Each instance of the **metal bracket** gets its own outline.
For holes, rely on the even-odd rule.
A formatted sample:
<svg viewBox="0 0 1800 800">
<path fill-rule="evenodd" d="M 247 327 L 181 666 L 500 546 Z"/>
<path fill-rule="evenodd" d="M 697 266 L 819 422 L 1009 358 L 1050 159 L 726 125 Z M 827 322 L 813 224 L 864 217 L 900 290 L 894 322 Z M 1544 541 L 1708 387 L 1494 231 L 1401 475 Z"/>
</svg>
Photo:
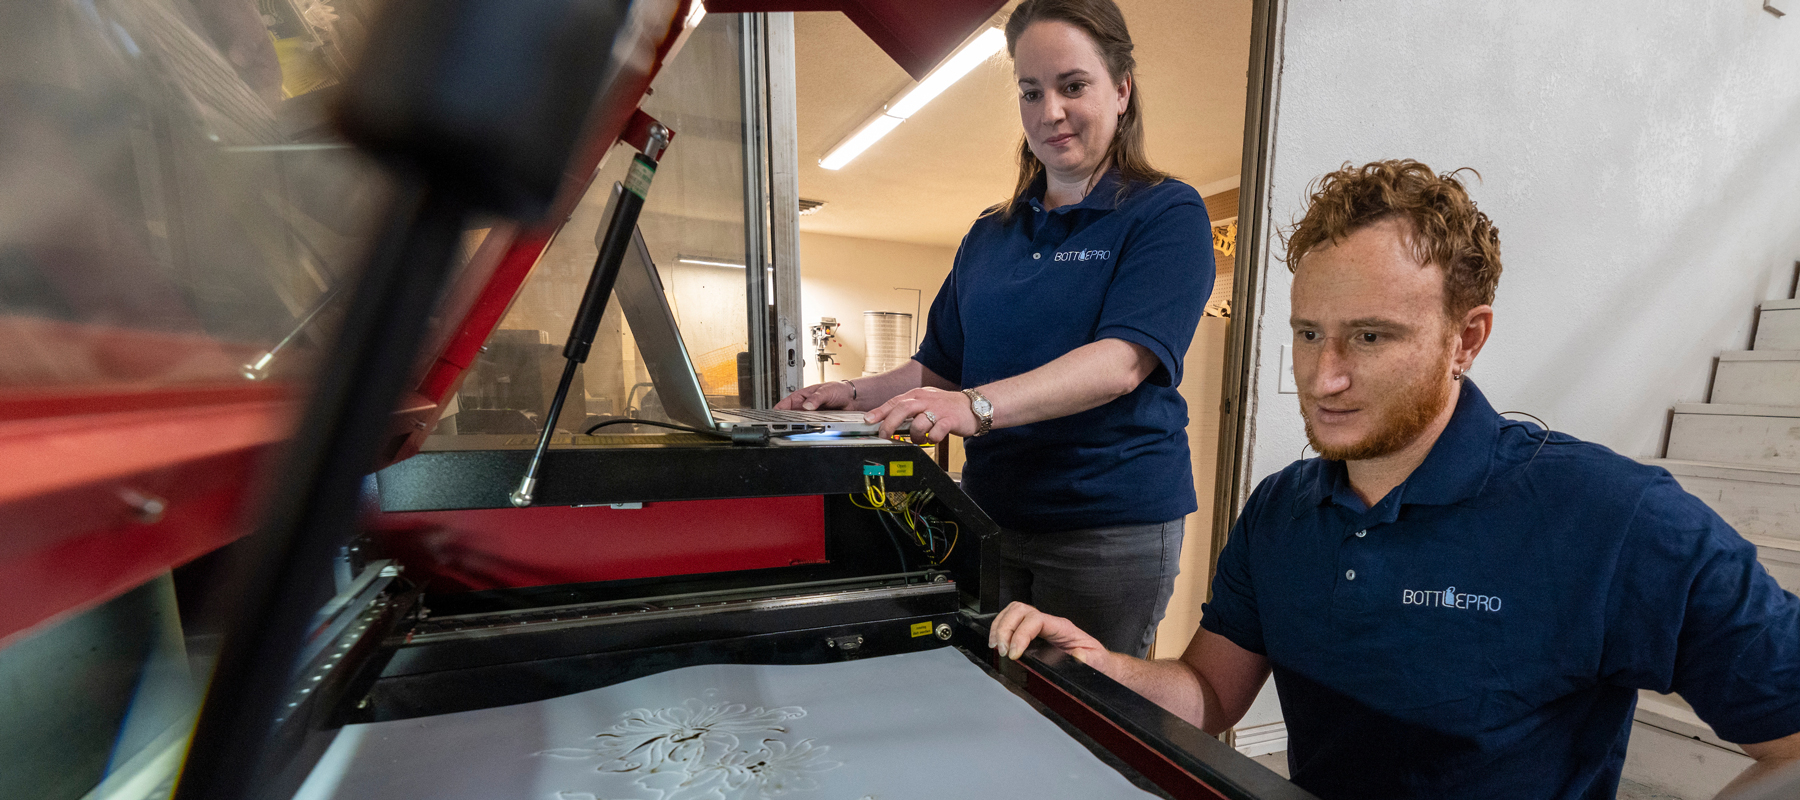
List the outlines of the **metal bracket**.
<svg viewBox="0 0 1800 800">
<path fill-rule="evenodd" d="M 827 638 L 827 646 L 838 650 L 847 660 L 856 658 L 864 642 L 864 637 L 859 634 Z"/>
</svg>

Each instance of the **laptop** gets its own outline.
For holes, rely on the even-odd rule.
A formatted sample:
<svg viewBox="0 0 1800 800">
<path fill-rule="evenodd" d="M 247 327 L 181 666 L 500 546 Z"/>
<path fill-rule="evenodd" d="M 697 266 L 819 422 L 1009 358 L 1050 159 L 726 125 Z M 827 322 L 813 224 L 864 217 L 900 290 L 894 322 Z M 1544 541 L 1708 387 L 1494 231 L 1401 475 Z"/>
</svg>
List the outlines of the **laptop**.
<svg viewBox="0 0 1800 800">
<path fill-rule="evenodd" d="M 728 433 L 735 428 L 764 428 L 777 433 L 835 432 L 841 435 L 877 435 L 880 425 L 863 422 L 863 412 L 741 409 L 711 410 L 690 356 L 681 337 L 656 268 L 640 229 L 634 229 L 631 244 L 626 251 L 614 289 L 614 297 L 625 317 L 665 411 L 671 420 L 688 426 Z M 615 182 L 603 219 L 610 219 L 623 188 Z M 597 247 L 606 234 L 604 225 L 596 235 Z M 910 426 L 902 424 L 901 433 Z"/>
</svg>

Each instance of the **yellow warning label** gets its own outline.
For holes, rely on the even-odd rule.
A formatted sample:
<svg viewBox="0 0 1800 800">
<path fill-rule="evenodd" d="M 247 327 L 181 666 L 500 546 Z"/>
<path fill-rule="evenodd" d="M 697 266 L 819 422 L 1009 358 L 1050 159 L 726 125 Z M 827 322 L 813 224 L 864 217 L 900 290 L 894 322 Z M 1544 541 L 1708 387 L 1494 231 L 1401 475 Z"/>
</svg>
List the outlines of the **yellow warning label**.
<svg viewBox="0 0 1800 800">
<path fill-rule="evenodd" d="M 915 638 L 933 634 L 933 626 L 930 621 L 914 623 L 910 627 L 911 636 Z"/>
<path fill-rule="evenodd" d="M 913 461 L 894 461 L 889 463 L 889 474 L 893 476 L 909 476 L 913 475 Z"/>
</svg>

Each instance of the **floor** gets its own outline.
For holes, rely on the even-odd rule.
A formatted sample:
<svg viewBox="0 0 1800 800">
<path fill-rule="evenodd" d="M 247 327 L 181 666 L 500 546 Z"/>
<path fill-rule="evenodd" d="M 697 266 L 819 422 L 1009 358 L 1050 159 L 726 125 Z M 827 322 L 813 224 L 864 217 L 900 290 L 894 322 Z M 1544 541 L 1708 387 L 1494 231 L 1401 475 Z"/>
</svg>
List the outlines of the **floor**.
<svg viewBox="0 0 1800 800">
<path fill-rule="evenodd" d="M 1261 756 L 1253 757 L 1254 760 L 1285 778 L 1289 777 L 1286 750 Z"/>
<path fill-rule="evenodd" d="M 1617 795 L 1617 800 L 1684 800 L 1682 798 L 1630 780 L 1622 780 Z M 1287 752 L 1283 751 L 1252 758 L 1257 762 L 1281 775 L 1288 778 Z"/>
<path fill-rule="evenodd" d="M 1667 793 L 1657 789 L 1629 780 L 1622 780 L 1617 795 L 1618 800 L 1683 800 L 1680 796 Z"/>
</svg>

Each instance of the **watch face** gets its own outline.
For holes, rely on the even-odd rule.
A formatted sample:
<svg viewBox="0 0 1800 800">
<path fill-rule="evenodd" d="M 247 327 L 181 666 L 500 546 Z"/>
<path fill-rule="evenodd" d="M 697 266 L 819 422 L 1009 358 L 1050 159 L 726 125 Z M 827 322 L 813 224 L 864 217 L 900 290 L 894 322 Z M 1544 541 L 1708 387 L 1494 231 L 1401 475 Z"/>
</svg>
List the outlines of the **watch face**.
<svg viewBox="0 0 1800 800">
<path fill-rule="evenodd" d="M 991 413 L 991 404 L 986 398 L 977 398 L 972 401 L 972 410 L 981 415 L 986 415 Z"/>
</svg>

